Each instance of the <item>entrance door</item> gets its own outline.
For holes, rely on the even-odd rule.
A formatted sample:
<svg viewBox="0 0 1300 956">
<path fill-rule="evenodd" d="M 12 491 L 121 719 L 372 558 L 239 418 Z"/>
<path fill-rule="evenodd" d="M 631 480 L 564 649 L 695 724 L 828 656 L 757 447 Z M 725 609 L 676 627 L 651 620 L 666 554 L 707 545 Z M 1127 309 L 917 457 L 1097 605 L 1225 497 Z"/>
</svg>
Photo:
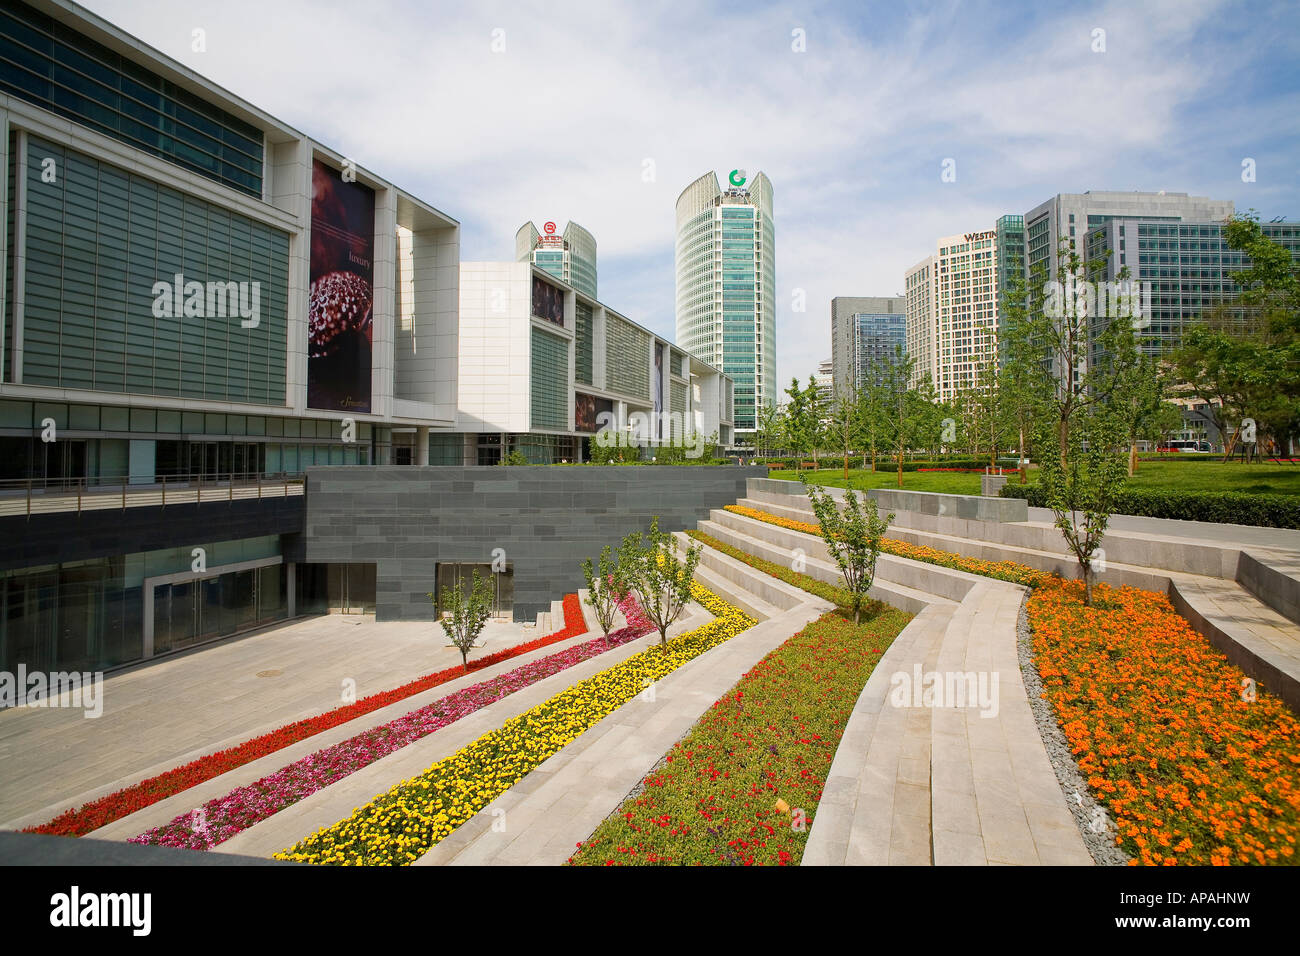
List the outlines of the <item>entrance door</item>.
<svg viewBox="0 0 1300 956">
<path fill-rule="evenodd" d="M 375 564 L 330 564 L 328 570 L 329 612 L 343 614 L 368 614 L 375 612 L 376 568 Z"/>
</svg>

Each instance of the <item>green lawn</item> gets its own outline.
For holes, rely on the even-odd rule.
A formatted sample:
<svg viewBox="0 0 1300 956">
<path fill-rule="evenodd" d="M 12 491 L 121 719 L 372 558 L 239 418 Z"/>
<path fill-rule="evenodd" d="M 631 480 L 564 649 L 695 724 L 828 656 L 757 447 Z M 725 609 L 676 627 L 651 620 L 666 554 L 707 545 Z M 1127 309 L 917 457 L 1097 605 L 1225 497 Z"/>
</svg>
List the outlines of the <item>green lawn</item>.
<svg viewBox="0 0 1300 956">
<path fill-rule="evenodd" d="M 1129 488 L 1144 490 L 1173 490 L 1203 492 L 1235 492 L 1289 494 L 1300 494 L 1300 465 L 1224 463 L 1220 460 L 1202 460 L 1190 459 L 1181 461 L 1140 461 L 1137 472 L 1128 483 Z M 1031 469 L 1030 479 L 1035 478 Z"/>
<path fill-rule="evenodd" d="M 1218 460 L 1191 459 L 1175 460 L 1164 461 L 1140 461 L 1137 472 L 1126 486 L 1138 490 L 1175 490 L 1201 492 L 1222 491 L 1300 495 L 1300 465 L 1222 463 Z M 928 472 L 904 472 L 903 489 L 946 493 L 979 495 L 981 475 L 972 473 Z M 896 473 L 880 461 L 877 473 L 851 467 L 849 482 L 855 489 L 896 488 Z M 845 487 L 842 466 L 801 472 L 813 483 L 837 487 Z M 792 470 L 772 471 L 771 478 L 798 481 L 800 473 Z M 1036 478 L 1036 468 L 1031 468 L 1029 478 L 1032 483 Z M 1014 474 L 1009 481 L 1016 482 Z"/>
</svg>

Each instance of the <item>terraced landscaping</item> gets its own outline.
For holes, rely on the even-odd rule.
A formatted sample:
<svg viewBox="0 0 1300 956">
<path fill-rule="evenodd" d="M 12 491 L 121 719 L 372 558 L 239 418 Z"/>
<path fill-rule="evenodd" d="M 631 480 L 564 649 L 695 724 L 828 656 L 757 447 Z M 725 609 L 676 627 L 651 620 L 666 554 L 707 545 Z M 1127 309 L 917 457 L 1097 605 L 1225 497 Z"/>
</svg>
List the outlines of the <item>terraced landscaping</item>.
<svg viewBox="0 0 1300 956">
<path fill-rule="evenodd" d="M 1095 608 L 1083 606 L 1081 584 L 1009 561 L 991 562 L 886 540 L 884 552 L 1031 586 L 1027 605 L 1036 661 L 1053 711 L 1095 796 L 1111 813 L 1118 829 L 1117 843 L 1139 864 L 1294 864 L 1300 826 L 1300 723 L 1280 699 L 1259 688 L 1176 612 L 1166 596 L 1149 590 L 1097 586 Z M 733 505 L 726 511 L 793 530 L 815 534 L 816 525 Z"/>
<path fill-rule="evenodd" d="M 878 604 L 869 618 L 856 626 L 842 610 L 831 611 L 802 629 L 751 669 L 666 756 L 663 762 L 571 858 L 573 865 L 684 864 L 741 865 L 799 865 L 822 788 L 849 714 L 863 686 L 883 654 L 912 616 Z"/>
<path fill-rule="evenodd" d="M 331 865 L 401 865 L 410 864 L 487 806 L 490 802 L 587 729 L 684 664 L 755 625 L 755 620 L 698 584 L 692 587 L 692 597 L 714 615 L 714 619 L 662 646 L 651 647 L 575 685 L 486 734 L 413 779 L 399 783 L 341 821 L 274 855 L 280 859 Z"/>
</svg>

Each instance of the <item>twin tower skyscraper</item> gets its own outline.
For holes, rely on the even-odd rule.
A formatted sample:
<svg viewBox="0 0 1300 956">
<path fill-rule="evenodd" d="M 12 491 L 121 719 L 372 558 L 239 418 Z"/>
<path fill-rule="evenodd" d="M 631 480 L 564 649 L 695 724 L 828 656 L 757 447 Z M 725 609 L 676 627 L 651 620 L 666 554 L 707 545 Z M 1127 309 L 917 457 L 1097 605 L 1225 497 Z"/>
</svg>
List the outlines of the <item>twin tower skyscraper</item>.
<svg viewBox="0 0 1300 956">
<path fill-rule="evenodd" d="M 727 173 L 725 187 L 714 172 L 706 173 L 683 190 L 676 203 L 675 280 L 676 343 L 692 355 L 722 371 L 734 381 L 734 419 L 737 435 L 754 431 L 758 409 L 777 404 L 775 333 L 776 325 L 773 195 L 771 182 L 761 171 L 752 177 L 740 168 Z M 531 259 L 537 266 L 596 299 L 596 241 L 588 230 L 570 221 L 558 235 L 556 224 L 547 222 L 540 232 L 532 222 L 524 224 L 516 234 L 516 259 Z"/>
</svg>

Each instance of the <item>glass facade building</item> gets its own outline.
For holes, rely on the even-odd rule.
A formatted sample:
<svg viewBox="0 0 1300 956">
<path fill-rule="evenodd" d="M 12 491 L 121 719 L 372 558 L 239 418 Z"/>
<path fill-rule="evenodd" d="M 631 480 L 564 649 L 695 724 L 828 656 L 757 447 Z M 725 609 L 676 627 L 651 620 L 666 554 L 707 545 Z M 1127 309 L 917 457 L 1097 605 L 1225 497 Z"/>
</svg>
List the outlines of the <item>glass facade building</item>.
<svg viewBox="0 0 1300 956">
<path fill-rule="evenodd" d="M 516 234 L 516 258 L 520 261 L 530 261 L 539 268 L 568 284 L 578 291 L 592 298 L 597 298 L 597 246 L 594 236 L 587 230 L 576 223 L 569 222 L 561 234 L 555 235 L 553 222 L 545 224 L 546 233 L 539 232 L 534 224 L 530 222 L 520 227 Z"/>
<path fill-rule="evenodd" d="M 1150 314 L 1142 317 L 1139 330 L 1141 348 L 1152 355 L 1167 355 L 1178 347 L 1185 329 L 1217 310 L 1227 307 L 1226 318 L 1243 318 L 1242 310 L 1232 305 L 1242 290 L 1231 276 L 1249 267 L 1249 258 L 1226 244 L 1222 222 L 1192 222 L 1163 219 L 1143 219 L 1109 216 L 1091 226 L 1085 241 L 1089 260 L 1105 259 L 1106 266 L 1096 277 L 1097 281 L 1117 281 L 1120 273 L 1127 268 L 1130 280 L 1150 287 Z M 1294 261 L 1300 264 L 1300 223 L 1283 221 L 1260 224 L 1263 235 L 1288 249 Z M 1093 318 L 1092 327 L 1109 320 L 1103 315 Z M 1093 361 L 1100 358 L 1095 348 L 1089 351 Z"/>
<path fill-rule="evenodd" d="M 878 378 L 880 369 L 886 365 L 899 365 L 906 356 L 906 318 L 901 314 L 854 313 L 853 317 L 855 342 L 854 353 L 854 380 L 858 389 L 869 381 Z"/>
<path fill-rule="evenodd" d="M 261 130 L 143 66 L 125 58 L 68 25 L 16 0 L 0 0 L 0 92 L 16 97 L 241 192 L 260 198 L 263 184 L 264 138 Z"/>
<path fill-rule="evenodd" d="M 735 427 L 738 433 L 754 430 L 757 408 L 776 404 L 774 225 L 772 185 L 762 172 L 749 180 L 738 170 L 731 173 L 728 190 L 722 191 L 715 173 L 709 173 L 687 187 L 677 202 L 676 271 L 676 338 L 690 352 L 722 371 L 734 381 Z"/>
</svg>

